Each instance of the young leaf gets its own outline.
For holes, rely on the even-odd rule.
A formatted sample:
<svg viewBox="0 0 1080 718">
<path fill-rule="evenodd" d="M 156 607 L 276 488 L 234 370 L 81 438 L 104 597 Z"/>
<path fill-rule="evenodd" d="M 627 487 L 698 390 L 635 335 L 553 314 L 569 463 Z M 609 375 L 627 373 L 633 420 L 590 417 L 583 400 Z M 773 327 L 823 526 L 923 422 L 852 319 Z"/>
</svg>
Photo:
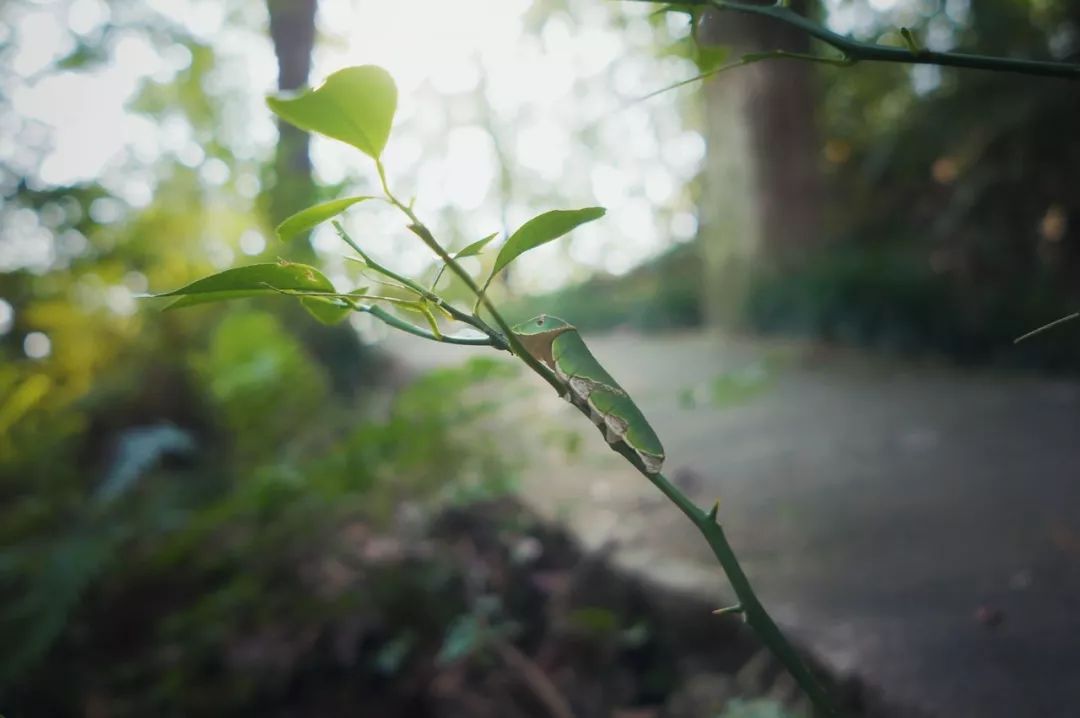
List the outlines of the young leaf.
<svg viewBox="0 0 1080 718">
<path fill-rule="evenodd" d="M 453 259 L 475 256 L 481 253 L 486 246 L 499 234 L 497 233 L 492 233 L 479 240 L 468 245 L 464 248 L 453 255 Z M 447 268 L 446 263 L 440 268 L 432 284 L 433 291 Z"/>
<path fill-rule="evenodd" d="M 301 303 L 310 314 L 323 324 L 332 325 L 342 321 L 355 310 L 354 305 L 349 303 L 351 298 L 361 299 L 368 292 L 368 288 L 360 287 L 349 293 L 348 298 L 320 297 L 301 297 Z"/>
<path fill-rule="evenodd" d="M 373 198 L 369 196 L 355 196 L 329 201 L 308 207 L 290 216 L 277 226 L 276 232 L 281 240 L 286 241 L 313 228 L 319 224 L 339 214 L 352 205 Z"/>
<path fill-rule="evenodd" d="M 393 78 L 382 68 L 371 64 L 342 69 L 330 75 L 320 87 L 293 95 L 267 97 L 267 105 L 281 118 L 302 129 L 319 133 L 352 145 L 373 159 L 378 160 L 388 139 L 397 102 L 397 90 Z"/>
<path fill-rule="evenodd" d="M 492 233 L 479 240 L 470 244 L 458 252 L 454 256 L 455 259 L 466 257 L 475 256 L 481 253 L 486 246 L 496 237 L 498 233 Z"/>
<path fill-rule="evenodd" d="M 401 309 L 421 314 L 428 322 L 434 335 L 441 340 L 442 336 L 440 328 L 428 302 L 422 300 L 417 302 L 399 302 L 398 305 Z"/>
<path fill-rule="evenodd" d="M 439 326 L 430 306 L 425 300 L 419 303 L 422 313 L 428 322 L 433 334 L 440 339 L 442 339 L 442 334 Z"/>
<path fill-rule="evenodd" d="M 566 234 L 581 224 L 598 219 L 607 212 L 603 207 L 590 207 L 576 210 L 555 210 L 544 213 L 528 221 L 511 235 L 498 254 L 494 267 L 485 287 L 493 277 L 524 252 L 554 240 Z"/>
<path fill-rule="evenodd" d="M 477 618 L 469 614 L 465 614 L 455 618 L 445 633 L 443 643 L 435 660 L 436 665 L 442 667 L 461 659 L 473 652 L 482 641 L 482 626 Z"/>
<path fill-rule="evenodd" d="M 320 292 L 334 293 L 335 289 L 331 281 L 313 267 L 299 263 L 281 262 L 258 264 L 230 269 L 204 278 L 178 289 L 153 296 L 178 298 L 165 308 L 174 309 L 206 303 L 242 298 L 278 294 L 283 291 Z"/>
<path fill-rule="evenodd" d="M 303 297 L 300 301 L 304 308 L 319 322 L 328 325 L 333 325 L 342 321 L 352 312 L 353 308 L 334 299 L 313 297 Z"/>
<path fill-rule="evenodd" d="M 366 287 L 361 287 L 347 294 L 328 293 L 321 291 L 286 289 L 274 289 L 273 292 L 298 298 L 305 309 L 315 318 L 322 323 L 329 325 L 338 323 L 343 320 L 353 311 L 368 311 L 367 307 L 360 306 L 354 301 L 364 297 L 368 291 Z"/>
</svg>

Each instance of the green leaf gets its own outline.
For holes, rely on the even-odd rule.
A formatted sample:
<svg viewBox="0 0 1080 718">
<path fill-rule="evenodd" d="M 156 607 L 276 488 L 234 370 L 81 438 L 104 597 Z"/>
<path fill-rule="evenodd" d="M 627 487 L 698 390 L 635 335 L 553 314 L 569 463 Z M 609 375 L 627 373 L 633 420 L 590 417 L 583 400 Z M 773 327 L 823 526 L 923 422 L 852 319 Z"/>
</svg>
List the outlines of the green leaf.
<svg viewBox="0 0 1080 718">
<path fill-rule="evenodd" d="M 295 296 L 299 299 L 303 307 L 315 318 L 323 324 L 333 325 L 342 321 L 355 310 L 353 300 L 364 296 L 368 292 L 367 288 L 359 288 L 346 295 L 341 294 L 321 296 L 294 290 L 278 290 L 278 293 Z"/>
<path fill-rule="evenodd" d="M 395 675 L 405 663 L 417 642 L 417 637 L 411 630 L 406 632 L 387 642 L 379 649 L 374 658 L 375 668 L 381 673 L 388 675 Z"/>
<path fill-rule="evenodd" d="M 575 210 L 555 210 L 544 213 L 528 221 L 512 234 L 498 254 L 491 276 L 493 277 L 523 253 L 561 237 L 580 225 L 604 216 L 606 210 L 601 207 L 591 207 Z"/>
<path fill-rule="evenodd" d="M 250 265 L 231 269 L 203 278 L 181 288 L 153 296 L 158 297 L 178 297 L 165 308 L 171 310 L 206 303 L 242 298 L 280 294 L 288 291 L 333 293 L 335 290 L 331 281 L 313 267 L 299 263 L 281 262 Z"/>
<path fill-rule="evenodd" d="M 499 234 L 493 233 L 477 241 L 470 244 L 458 252 L 454 256 L 455 259 L 466 257 L 475 256 L 481 253 L 486 246 Z"/>
<path fill-rule="evenodd" d="M 442 340 L 442 334 L 440 328 L 429 303 L 425 300 L 420 302 L 420 306 L 422 313 L 428 322 L 433 334 L 438 338 Z"/>
<path fill-rule="evenodd" d="M 356 147 L 373 159 L 378 160 L 387 142 L 396 108 L 397 90 L 394 81 L 386 70 L 373 64 L 345 68 L 330 75 L 320 87 L 293 95 L 267 97 L 268 105 L 279 117 L 300 128 L 336 139 Z"/>
<path fill-rule="evenodd" d="M 400 302 L 397 306 L 404 310 L 421 314 L 428 322 L 433 334 L 438 338 L 442 338 L 442 334 L 437 321 L 431 309 L 430 303 L 423 299 L 416 302 Z"/>
<path fill-rule="evenodd" d="M 319 224 L 339 214 L 352 205 L 373 198 L 369 196 L 355 196 L 324 202 L 304 209 L 290 216 L 277 226 L 276 232 L 281 240 L 288 240 L 313 228 Z"/>
<path fill-rule="evenodd" d="M 436 665 L 442 667 L 458 661 L 473 652 L 481 641 L 482 630 L 479 622 L 475 616 L 467 614 L 456 617 L 445 633 L 443 643 L 435 660 Z"/>
<path fill-rule="evenodd" d="M 343 304 L 338 300 L 313 297 L 302 297 L 301 302 L 302 306 L 317 320 L 322 324 L 333 325 L 342 321 L 354 310 L 350 306 Z"/>
<path fill-rule="evenodd" d="M 481 253 L 486 246 L 499 234 L 496 232 L 468 245 L 453 256 L 454 259 L 475 256 Z M 432 284 L 432 290 L 433 292 L 448 266 L 444 263 L 440 268 Z"/>
</svg>

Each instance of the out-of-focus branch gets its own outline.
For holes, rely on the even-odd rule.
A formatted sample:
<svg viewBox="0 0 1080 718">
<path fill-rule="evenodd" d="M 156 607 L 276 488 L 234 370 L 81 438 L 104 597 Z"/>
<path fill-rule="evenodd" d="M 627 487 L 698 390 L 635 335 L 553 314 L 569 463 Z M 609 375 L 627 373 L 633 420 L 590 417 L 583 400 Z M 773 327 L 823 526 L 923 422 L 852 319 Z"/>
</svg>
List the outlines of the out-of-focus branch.
<svg viewBox="0 0 1080 718">
<path fill-rule="evenodd" d="M 762 16 L 793 26 L 842 53 L 841 62 L 848 65 L 862 61 L 933 65 L 1025 74 L 1075 80 L 1080 80 L 1080 64 L 1051 61 L 1000 57 L 974 54 L 934 51 L 919 47 L 908 30 L 900 30 L 905 42 L 905 47 L 894 47 L 859 41 L 832 31 L 820 24 L 792 10 L 785 0 L 779 0 L 769 6 L 729 0 L 682 0 L 675 3 L 668 3 L 669 7 L 706 8 Z M 660 0 L 625 0 L 631 2 L 657 2 Z"/>
</svg>

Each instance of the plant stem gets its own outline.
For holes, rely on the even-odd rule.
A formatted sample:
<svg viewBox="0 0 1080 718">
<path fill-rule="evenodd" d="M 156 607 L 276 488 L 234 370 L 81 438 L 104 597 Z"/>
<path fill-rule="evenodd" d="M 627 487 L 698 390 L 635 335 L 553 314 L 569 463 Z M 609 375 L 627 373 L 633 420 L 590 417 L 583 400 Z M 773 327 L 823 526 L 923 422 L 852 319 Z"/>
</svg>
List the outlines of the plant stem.
<svg viewBox="0 0 1080 718">
<path fill-rule="evenodd" d="M 496 332 L 479 318 L 461 311 L 439 296 L 416 282 L 395 272 L 377 262 L 364 252 L 344 229 L 339 222 L 335 221 L 333 225 L 339 236 L 356 252 L 370 268 L 398 282 L 444 310 L 457 321 L 470 325 L 487 335 L 491 339 L 487 343 L 501 350 L 509 350 L 509 346 L 503 337 Z M 402 206 L 392 199 L 394 206 Z"/>
<path fill-rule="evenodd" d="M 737 597 L 739 609 L 747 623 L 766 646 L 785 667 L 814 705 L 824 716 L 840 716 L 825 690 L 814 676 L 759 600 L 714 514 L 704 512 L 663 474 L 646 472 L 631 451 L 615 447 L 658 489 L 688 517 L 705 539 L 728 579 Z"/>
<path fill-rule="evenodd" d="M 459 337 L 444 335 L 438 336 L 409 322 L 405 321 L 377 306 L 366 306 L 360 305 L 356 307 L 357 311 L 366 312 L 371 314 L 390 326 L 416 336 L 443 343 L 470 346 L 495 346 L 492 337 L 488 336 L 478 337 Z"/>
<path fill-rule="evenodd" d="M 1067 322 L 1080 318 L 1080 312 L 1075 312 L 1048 323 L 1028 332 L 1014 340 L 1014 344 L 1017 344 L 1058 326 Z"/>
<path fill-rule="evenodd" d="M 565 392 L 565 387 L 552 371 L 529 353 L 521 344 L 509 325 L 486 296 L 484 296 L 474 280 L 464 269 L 436 240 L 432 234 L 410 207 L 402 202 L 389 190 L 382 161 L 376 160 L 376 166 L 384 194 L 411 222 L 409 229 L 415 234 L 461 279 L 474 295 L 482 299 L 483 304 L 488 310 L 502 334 L 509 349 L 561 394 Z M 472 317 L 478 321 L 479 317 Z"/>
<path fill-rule="evenodd" d="M 739 59 L 653 91 L 632 100 L 630 104 L 640 103 L 667 92 L 744 66 L 771 59 L 794 59 L 823 64 L 842 66 L 849 66 L 855 62 L 846 56 L 833 57 L 780 50 L 775 51 L 748 53 L 742 55 Z"/>
<path fill-rule="evenodd" d="M 681 0 L 673 5 L 691 7 L 706 7 L 768 17 L 794 27 L 840 51 L 851 64 L 861 61 L 935 65 L 1080 80 L 1080 64 L 1052 61 L 999 57 L 975 54 L 933 51 L 914 47 L 892 47 L 869 42 L 858 41 L 832 31 L 820 24 L 790 9 L 786 3 L 778 2 L 771 5 L 757 5 L 730 0 Z M 660 0 L 626 0 L 634 2 L 657 2 Z"/>
<path fill-rule="evenodd" d="M 706 514 L 662 474 L 649 472 L 634 452 L 622 442 L 612 446 L 629 461 L 690 519 L 705 538 L 732 585 L 746 621 L 762 641 L 785 666 L 819 711 L 828 716 L 838 715 L 825 692 L 762 605 L 736 558 L 713 512 Z M 537 359 L 525 348 L 496 308 L 472 278 L 438 242 L 409 206 L 399 201 L 389 188 L 382 163 L 375 160 L 384 195 L 410 220 L 409 229 L 421 239 L 470 289 L 491 315 L 513 353 L 561 394 L 567 389 L 550 369 Z M 427 332 L 403 321 L 405 331 L 427 337 Z M 414 283 L 387 270 L 385 274 L 412 288 Z M 416 285 L 422 297 L 431 293 Z M 368 261 L 363 252 L 347 239 L 354 248 Z M 489 339 L 499 335 L 489 329 Z M 371 265 L 380 271 L 386 269 Z"/>
</svg>

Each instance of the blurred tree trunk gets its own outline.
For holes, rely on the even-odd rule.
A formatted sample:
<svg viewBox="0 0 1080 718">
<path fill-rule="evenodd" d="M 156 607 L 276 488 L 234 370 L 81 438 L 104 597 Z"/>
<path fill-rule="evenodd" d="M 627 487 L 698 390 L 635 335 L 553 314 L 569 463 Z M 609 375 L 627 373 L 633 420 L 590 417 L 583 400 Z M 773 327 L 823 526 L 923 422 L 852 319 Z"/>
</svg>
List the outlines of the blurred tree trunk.
<svg viewBox="0 0 1080 718">
<path fill-rule="evenodd" d="M 299 89 L 308 83 L 315 38 L 315 19 L 318 0 L 267 0 L 270 30 L 278 65 L 278 90 L 288 91 Z M 315 201 L 316 196 L 309 151 L 309 134 L 279 119 L 278 123 L 279 137 L 274 159 L 272 183 L 266 195 L 270 219 L 276 225 L 285 218 Z M 301 239 L 292 243 L 296 248 L 290 248 L 294 257 L 311 259 L 314 255 L 309 243 Z"/>
<path fill-rule="evenodd" d="M 707 147 L 701 203 L 701 243 L 706 272 L 705 318 L 711 324 L 727 324 L 738 317 L 751 264 L 763 263 L 783 270 L 820 246 L 823 188 L 815 114 L 817 97 L 813 64 L 798 61 L 770 60 L 724 73 L 705 83 L 705 131 Z M 810 50 L 808 36 L 788 26 L 763 18 L 712 10 L 702 19 L 698 37 L 704 44 L 727 46 L 734 58 L 746 52 L 782 49 L 802 53 Z M 795 11 L 805 12 L 806 2 L 792 2 Z"/>
<path fill-rule="evenodd" d="M 272 177 L 264 193 L 268 216 L 275 226 L 288 216 L 316 202 L 318 197 L 313 177 L 309 150 L 310 138 L 308 133 L 278 119 L 279 137 L 275 153 Z M 278 89 L 284 91 L 295 90 L 308 84 L 315 39 L 317 0 L 267 0 L 270 30 L 278 65 Z M 371 359 L 364 350 L 355 331 L 346 323 L 330 327 L 319 324 L 298 306 L 294 306 L 289 325 L 296 327 L 301 339 L 312 353 L 326 368 L 336 389 L 347 394 L 355 393 L 367 372 L 361 370 Z M 285 252 L 290 259 L 307 262 L 315 260 L 315 251 L 304 236 L 290 242 Z"/>
</svg>

